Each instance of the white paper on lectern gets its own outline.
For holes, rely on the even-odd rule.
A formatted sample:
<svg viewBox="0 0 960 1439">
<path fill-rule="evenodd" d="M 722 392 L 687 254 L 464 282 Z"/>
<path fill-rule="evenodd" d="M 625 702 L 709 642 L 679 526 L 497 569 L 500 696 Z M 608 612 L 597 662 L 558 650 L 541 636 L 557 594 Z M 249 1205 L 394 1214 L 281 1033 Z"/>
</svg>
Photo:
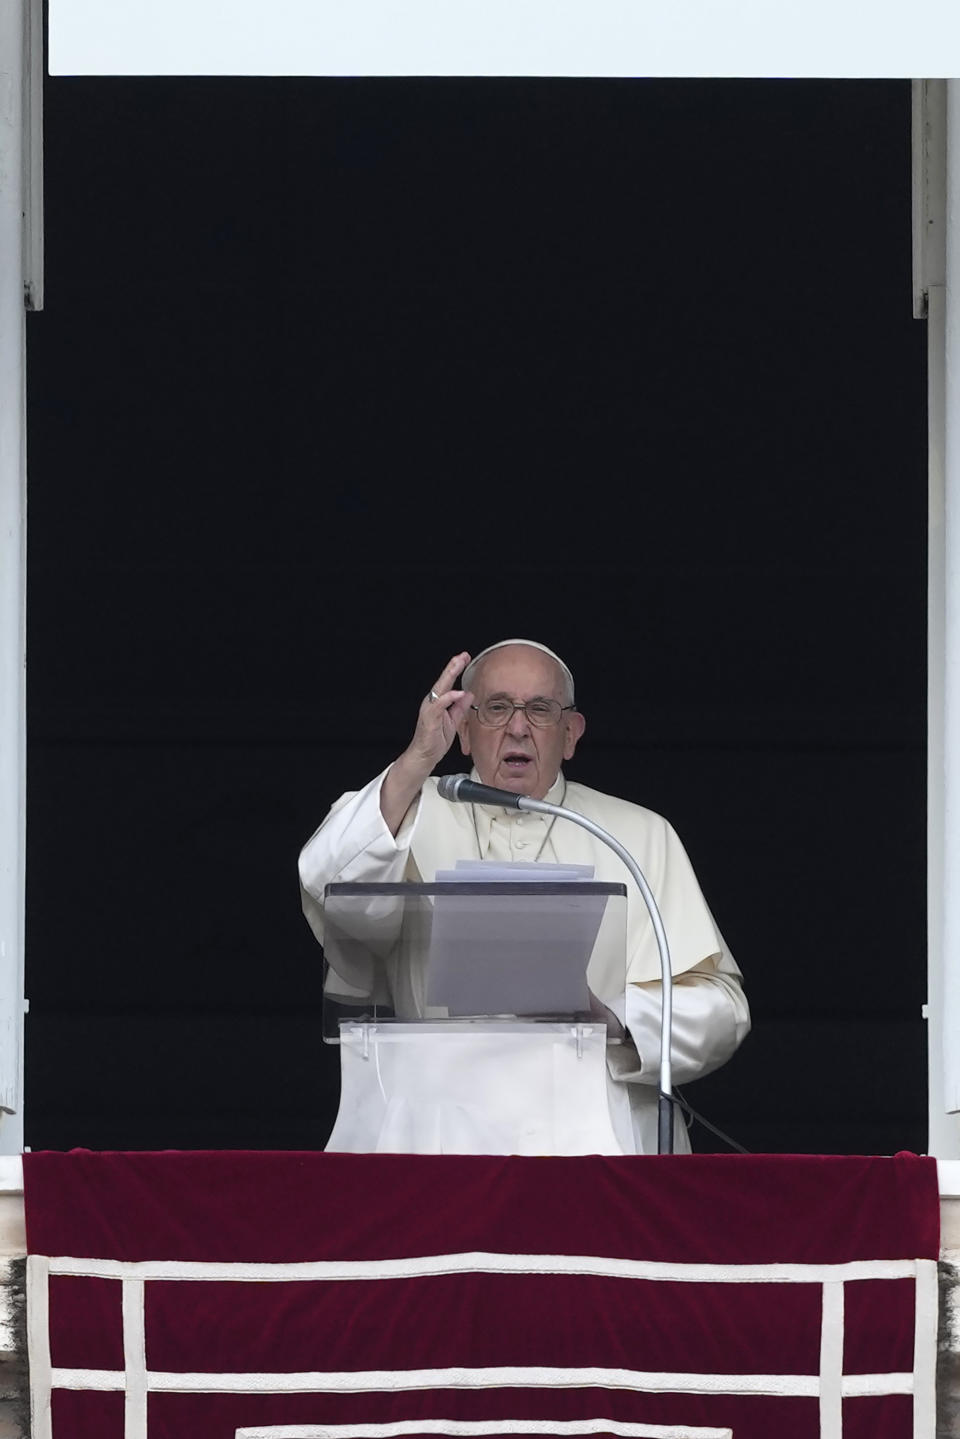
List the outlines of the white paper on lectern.
<svg viewBox="0 0 960 1439">
<path fill-rule="evenodd" d="M 479 894 L 475 900 L 465 894 L 436 897 L 428 958 L 427 1003 L 455 1015 L 519 1015 L 582 1014 L 590 1011 L 586 972 L 606 907 L 607 896 L 578 892 L 582 882 L 593 878 L 593 867 L 527 863 L 503 864 L 469 861 L 449 872 L 438 872 L 437 878 L 471 882 L 544 882 L 564 884 L 565 893 L 524 896 L 521 902 Z"/>
<path fill-rule="evenodd" d="M 537 861 L 502 862 L 475 860 L 458 860 L 453 870 L 437 870 L 436 882 L 459 882 L 503 883 L 510 882 L 544 882 L 559 883 L 593 881 L 595 868 L 591 865 L 576 865 Z"/>
</svg>

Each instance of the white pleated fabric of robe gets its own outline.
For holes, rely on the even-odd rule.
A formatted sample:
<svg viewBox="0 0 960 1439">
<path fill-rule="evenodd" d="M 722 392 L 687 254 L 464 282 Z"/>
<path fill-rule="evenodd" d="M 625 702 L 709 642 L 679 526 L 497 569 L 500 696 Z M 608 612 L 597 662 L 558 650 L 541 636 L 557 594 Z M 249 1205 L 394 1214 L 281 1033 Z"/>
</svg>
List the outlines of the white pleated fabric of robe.
<svg viewBox="0 0 960 1439">
<path fill-rule="evenodd" d="M 627 884 L 626 991 L 597 994 L 625 1023 L 632 1043 L 608 1049 L 610 1073 L 617 1086 L 625 1085 L 630 1104 L 636 1153 L 656 1153 L 661 997 L 659 950 L 645 903 L 624 865 L 606 845 L 572 822 L 496 807 L 450 803 L 438 795 L 436 778 L 429 778 L 394 838 L 379 812 L 382 773 L 362 790 L 342 795 L 300 854 L 299 869 L 304 913 L 318 941 L 323 942 L 323 893 L 327 883 L 431 882 L 438 870 L 451 869 L 460 859 L 545 861 L 593 866 L 596 881 Z M 749 1031 L 750 1019 L 740 973 L 710 912 L 682 843 L 666 820 L 648 809 L 567 780 L 561 774 L 545 798 L 588 817 L 616 837 L 636 860 L 657 900 L 667 935 L 674 978 L 672 1057 L 674 1083 L 683 1084 L 717 1068 L 729 1059 Z M 423 1014 L 414 959 L 399 946 L 386 965 L 391 999 L 398 1014 Z M 676 1152 L 690 1151 L 685 1127 L 676 1125 Z M 342 996 L 363 997 L 363 987 L 347 984 L 335 981 Z"/>
</svg>

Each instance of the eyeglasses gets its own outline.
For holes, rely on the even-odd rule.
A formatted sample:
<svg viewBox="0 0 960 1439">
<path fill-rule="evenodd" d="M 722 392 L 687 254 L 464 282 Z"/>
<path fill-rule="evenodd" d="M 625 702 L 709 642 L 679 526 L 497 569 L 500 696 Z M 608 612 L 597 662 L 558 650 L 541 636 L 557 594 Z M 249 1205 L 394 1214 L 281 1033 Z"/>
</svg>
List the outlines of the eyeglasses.
<svg viewBox="0 0 960 1439">
<path fill-rule="evenodd" d="M 554 699 L 538 697 L 524 703 L 517 703 L 505 698 L 493 698 L 471 706 L 476 713 L 479 722 L 486 727 L 502 728 L 510 721 L 517 710 L 523 711 L 531 724 L 537 727 L 553 727 L 560 723 L 563 714 L 576 708 L 574 704 L 563 706 Z"/>
</svg>

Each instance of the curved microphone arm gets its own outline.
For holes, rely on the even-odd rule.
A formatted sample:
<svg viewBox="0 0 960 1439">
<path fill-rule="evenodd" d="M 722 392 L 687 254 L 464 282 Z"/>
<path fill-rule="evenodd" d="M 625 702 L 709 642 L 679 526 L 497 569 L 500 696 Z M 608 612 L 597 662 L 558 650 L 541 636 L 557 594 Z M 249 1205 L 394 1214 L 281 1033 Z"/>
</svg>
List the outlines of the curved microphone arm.
<svg viewBox="0 0 960 1439">
<path fill-rule="evenodd" d="M 673 1099 L 671 1058 L 673 981 L 668 941 L 658 906 L 644 875 L 630 853 L 616 838 L 593 821 L 574 811 L 544 801 L 482 785 L 465 775 L 443 776 L 438 785 L 440 796 L 452 801 L 496 804 L 566 819 L 586 829 L 613 850 L 625 865 L 639 888 L 652 922 L 659 953 L 662 987 L 658 1117 L 658 1154 L 673 1154 Z"/>
<path fill-rule="evenodd" d="M 574 811 L 540 800 L 519 796 L 517 808 L 542 813 L 569 820 L 586 829 L 612 849 L 626 866 L 641 892 L 652 922 L 659 952 L 662 987 L 658 1120 L 658 1154 L 673 1153 L 673 1111 L 671 1050 L 672 1028 L 672 970 L 667 937 L 658 906 L 645 877 L 633 857 L 617 839 L 593 821 Z"/>
</svg>

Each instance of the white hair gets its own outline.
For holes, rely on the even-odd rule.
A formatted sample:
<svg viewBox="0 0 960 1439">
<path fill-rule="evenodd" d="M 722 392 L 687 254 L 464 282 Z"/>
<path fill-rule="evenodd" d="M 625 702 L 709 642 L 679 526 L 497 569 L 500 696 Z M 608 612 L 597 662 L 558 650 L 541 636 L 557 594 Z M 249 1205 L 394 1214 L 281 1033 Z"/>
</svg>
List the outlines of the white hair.
<svg viewBox="0 0 960 1439">
<path fill-rule="evenodd" d="M 552 649 L 537 641 L 519 638 L 511 638 L 489 646 L 474 657 L 464 670 L 460 683 L 463 690 L 472 689 L 472 681 L 481 662 L 494 651 L 510 646 L 526 646 L 544 653 L 556 663 L 562 673 L 564 688 L 563 701 L 565 705 L 575 705 L 575 688 L 572 672 L 566 664 Z"/>
</svg>

